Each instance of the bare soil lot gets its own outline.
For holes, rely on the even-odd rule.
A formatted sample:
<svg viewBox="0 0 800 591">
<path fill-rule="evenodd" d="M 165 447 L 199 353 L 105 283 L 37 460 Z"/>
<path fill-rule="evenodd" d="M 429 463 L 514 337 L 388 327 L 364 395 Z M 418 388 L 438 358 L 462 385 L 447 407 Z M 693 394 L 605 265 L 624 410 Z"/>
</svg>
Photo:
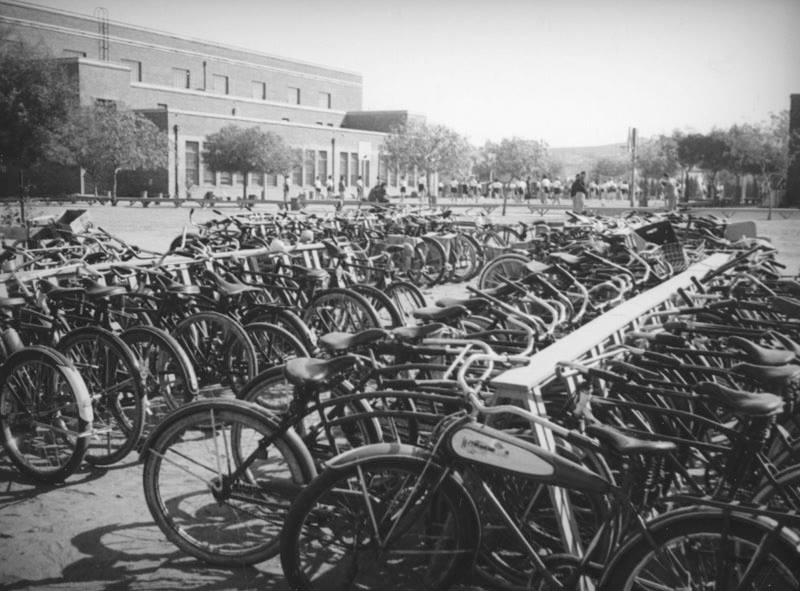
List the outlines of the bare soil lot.
<svg viewBox="0 0 800 591">
<path fill-rule="evenodd" d="M 141 469 L 134 454 L 126 462 L 106 470 L 84 470 L 70 478 L 66 484 L 54 487 L 38 487 L 24 480 L 0 455 L 0 589 L 73 590 L 201 589 L 208 590 L 237 589 L 286 590 L 276 559 L 253 568 L 233 570 L 210 568 L 178 552 L 153 524 L 143 498 Z M 129 241 L 154 250 L 163 250 L 188 221 L 188 210 L 164 206 L 147 208 L 122 206 L 113 208 L 107 205 L 89 208 L 95 223 Z M 796 273 L 800 264 L 800 219 L 776 219 L 768 222 L 757 219 L 759 234 L 771 238 L 780 251 L 782 261 L 788 265 L 788 272 Z M 37 213 L 59 213 L 64 208 L 37 208 Z M 197 212 L 196 219 L 203 220 L 213 216 L 207 209 Z M 450 291 L 462 292 L 462 286 L 439 289 L 436 295 Z"/>
</svg>

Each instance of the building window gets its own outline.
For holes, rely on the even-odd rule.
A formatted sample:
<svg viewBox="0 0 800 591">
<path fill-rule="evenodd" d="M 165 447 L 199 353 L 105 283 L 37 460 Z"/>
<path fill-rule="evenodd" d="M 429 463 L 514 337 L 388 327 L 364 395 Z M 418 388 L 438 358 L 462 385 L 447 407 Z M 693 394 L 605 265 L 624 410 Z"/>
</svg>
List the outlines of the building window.
<svg viewBox="0 0 800 591">
<path fill-rule="evenodd" d="M 190 71 L 186 69 L 177 68 L 173 68 L 172 70 L 173 82 L 173 87 L 178 88 L 186 89 L 190 88 Z"/>
<path fill-rule="evenodd" d="M 315 159 L 316 155 L 314 150 L 305 150 L 304 167 L 304 185 L 311 186 L 314 184 L 315 176 Z"/>
<path fill-rule="evenodd" d="M 131 82 L 142 82 L 142 64 L 140 61 L 127 59 L 121 59 L 120 62 L 124 65 L 130 68 L 131 72 Z"/>
<path fill-rule="evenodd" d="M 282 117 L 281 120 L 285 122 L 289 122 L 290 120 L 290 119 L 286 117 Z"/>
<path fill-rule="evenodd" d="M 287 97 L 287 101 L 291 104 L 297 104 L 297 105 L 301 104 L 301 98 L 300 89 L 295 87 L 288 87 Z"/>
<path fill-rule="evenodd" d="M 242 173 L 236 172 L 233 176 L 234 180 L 234 184 L 238 186 L 243 186 L 244 184 L 244 177 Z"/>
<path fill-rule="evenodd" d="M 216 176 L 215 172 L 209 169 L 208 166 L 203 166 L 203 184 L 210 185 L 216 185 Z"/>
<path fill-rule="evenodd" d="M 269 186 L 273 187 L 277 187 L 278 185 L 278 175 L 273 173 L 268 173 L 266 176 L 266 184 Z"/>
<path fill-rule="evenodd" d="M 96 98 L 95 103 L 96 105 L 101 107 L 112 108 L 112 109 L 116 107 L 116 101 L 112 99 Z"/>
<path fill-rule="evenodd" d="M 265 82 L 257 81 L 251 81 L 251 98 L 258 100 L 266 100 L 267 97 L 266 84 Z"/>
<path fill-rule="evenodd" d="M 303 183 L 302 165 L 303 159 L 303 154 L 301 149 L 295 149 L 294 152 L 294 164 L 292 168 L 292 184 L 300 187 Z"/>
<path fill-rule="evenodd" d="M 361 174 L 359 168 L 359 158 L 357 153 L 350 153 L 350 185 L 355 187 L 357 180 L 358 176 Z"/>
<path fill-rule="evenodd" d="M 320 126 L 323 126 L 324 125 L 323 122 L 319 121 L 317 121 L 316 124 Z"/>
<path fill-rule="evenodd" d="M 389 181 L 389 185 L 393 187 L 398 187 L 398 171 L 395 165 L 389 165 L 388 170 Z"/>
<path fill-rule="evenodd" d="M 328 170 L 327 151 L 322 150 L 318 152 L 317 165 L 317 174 L 319 177 L 324 187 L 328 176 Z"/>
<path fill-rule="evenodd" d="M 344 178 L 345 184 L 348 184 L 348 180 L 350 176 L 348 170 L 349 158 L 349 154 L 345 152 L 342 152 L 338 155 L 340 156 L 339 171 L 339 175 Z M 338 178 L 337 181 L 338 186 Z"/>
<path fill-rule="evenodd" d="M 259 187 L 263 186 L 263 173 L 259 172 L 255 172 L 251 174 L 251 184 Z"/>
<path fill-rule="evenodd" d="M 331 93 L 325 92 L 320 92 L 318 96 L 318 107 L 325 109 L 332 109 L 332 98 Z"/>
<path fill-rule="evenodd" d="M 226 185 L 231 186 L 232 184 L 232 175 L 230 172 L 226 171 L 221 171 L 220 174 L 220 185 Z"/>
<path fill-rule="evenodd" d="M 224 75 L 212 74 L 212 84 L 213 92 L 216 94 L 226 95 L 229 94 L 229 77 Z"/>
<path fill-rule="evenodd" d="M 199 178 L 200 164 L 199 142 L 193 141 L 186 141 L 185 146 L 185 178 L 187 191 L 192 186 L 199 185 L 200 177 Z"/>
<path fill-rule="evenodd" d="M 87 56 L 86 52 L 78 50 L 68 49 L 64 49 L 62 53 L 67 56 L 72 57 L 86 58 Z"/>
<path fill-rule="evenodd" d="M 385 181 L 387 180 L 387 173 L 388 165 L 387 167 L 388 161 L 385 155 L 379 155 L 378 162 L 378 179 Z"/>
</svg>

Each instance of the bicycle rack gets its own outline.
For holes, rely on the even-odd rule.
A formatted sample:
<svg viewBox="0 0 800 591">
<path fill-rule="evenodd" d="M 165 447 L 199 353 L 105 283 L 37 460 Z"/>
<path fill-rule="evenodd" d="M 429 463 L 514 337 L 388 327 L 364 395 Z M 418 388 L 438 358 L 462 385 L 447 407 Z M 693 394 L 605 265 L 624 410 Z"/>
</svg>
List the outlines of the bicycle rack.
<svg viewBox="0 0 800 591">
<path fill-rule="evenodd" d="M 542 390 L 549 384 L 560 378 L 556 371 L 558 362 L 571 361 L 580 362 L 597 357 L 624 342 L 624 334 L 632 330 L 637 330 L 654 317 L 651 313 L 670 310 L 678 305 L 678 288 L 687 293 L 694 293 L 696 288 L 692 279 L 701 277 L 709 271 L 715 270 L 731 259 L 728 254 L 717 253 L 688 267 L 684 272 L 649 290 L 621 304 L 532 356 L 528 365 L 508 370 L 491 380 L 496 399 L 511 399 L 519 402 L 531 412 L 540 416 L 546 416 Z M 566 491 L 557 487 L 550 487 L 551 500 L 559 518 L 559 526 L 565 547 L 578 556 L 583 555 L 577 528 Z M 540 446 L 556 454 L 556 443 L 552 432 L 533 423 L 534 433 Z M 576 386 L 574 378 L 567 378 L 568 388 L 574 392 Z M 588 588 L 588 582 L 584 582 L 584 588 Z"/>
</svg>

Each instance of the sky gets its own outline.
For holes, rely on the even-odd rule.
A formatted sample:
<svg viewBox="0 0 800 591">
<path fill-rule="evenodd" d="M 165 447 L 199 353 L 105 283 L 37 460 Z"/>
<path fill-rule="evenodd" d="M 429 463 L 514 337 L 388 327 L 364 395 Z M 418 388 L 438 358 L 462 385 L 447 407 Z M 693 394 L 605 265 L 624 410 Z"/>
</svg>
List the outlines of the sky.
<svg viewBox="0 0 800 591">
<path fill-rule="evenodd" d="M 584 146 L 625 142 L 629 126 L 637 127 L 641 138 L 680 129 L 701 132 L 738 123 L 765 121 L 770 113 L 788 109 L 790 93 L 800 93 L 800 0 L 152 0 L 37 0 L 33 3 L 91 15 L 98 5 L 108 9 L 109 19 L 362 73 L 364 109 L 406 109 L 457 130 L 476 145 L 507 137 L 543 140 L 553 147 Z"/>
</svg>

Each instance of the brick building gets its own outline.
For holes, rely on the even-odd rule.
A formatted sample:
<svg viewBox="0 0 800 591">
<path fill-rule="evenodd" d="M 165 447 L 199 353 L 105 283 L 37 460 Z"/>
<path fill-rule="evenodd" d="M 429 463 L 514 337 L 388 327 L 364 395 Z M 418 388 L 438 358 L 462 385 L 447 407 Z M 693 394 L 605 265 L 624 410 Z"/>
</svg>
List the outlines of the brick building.
<svg viewBox="0 0 800 591">
<path fill-rule="evenodd" d="M 230 124 L 276 132 L 297 150 L 301 164 L 291 171 L 291 194 L 310 189 L 318 175 L 324 185 L 329 174 L 338 182 L 340 174 L 345 177 L 349 193 L 354 193 L 357 176 L 362 174 L 368 187 L 380 178 L 397 187 L 399 171 L 388 168 L 379 151 L 390 126 L 416 116 L 404 111 L 362 111 L 362 75 L 353 72 L 184 37 L 112 21 L 102 14 L 89 16 L 8 0 L 0 0 L 0 25 L 7 40 L 21 39 L 45 46 L 50 53 L 62 61 L 76 81 L 81 104 L 112 101 L 121 106 L 142 112 L 162 129 L 169 152 L 168 169 L 146 179 L 133 174 L 121 175 L 119 194 L 137 195 L 145 189 L 154 194 L 200 197 L 209 191 L 222 196 L 240 197 L 243 183 L 241 176 L 209 171 L 201 159 L 204 137 Z M 256 173 L 248 181 L 248 193 L 278 199 L 282 194 L 283 177 Z M 78 173 L 69 176 L 64 192 L 75 192 L 85 189 Z M 412 170 L 408 172 L 410 182 L 416 181 Z"/>
</svg>

